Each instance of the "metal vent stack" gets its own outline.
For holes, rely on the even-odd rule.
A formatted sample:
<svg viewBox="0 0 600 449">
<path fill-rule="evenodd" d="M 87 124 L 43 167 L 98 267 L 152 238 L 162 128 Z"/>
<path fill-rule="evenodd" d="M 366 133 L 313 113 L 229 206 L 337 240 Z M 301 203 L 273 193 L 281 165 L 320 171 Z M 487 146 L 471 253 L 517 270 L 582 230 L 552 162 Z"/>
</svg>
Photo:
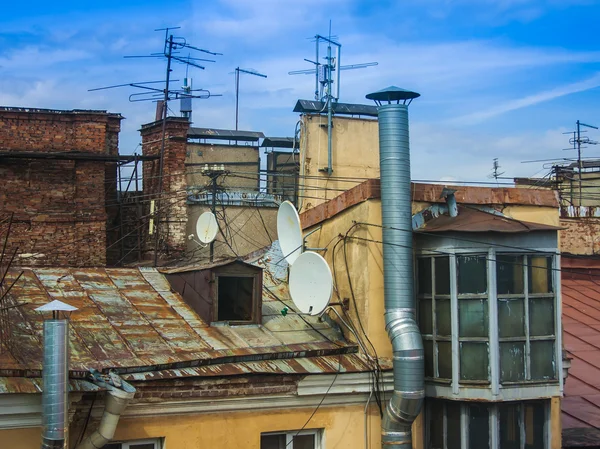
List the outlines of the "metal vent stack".
<svg viewBox="0 0 600 449">
<path fill-rule="evenodd" d="M 409 103 L 421 94 L 392 86 L 368 95 L 367 99 L 374 100 L 378 107 L 382 221 L 385 324 L 393 348 L 393 363 L 394 391 L 385 411 L 382 421 L 382 448 L 412 448 L 411 426 L 421 410 L 424 396 L 424 356 L 422 339 L 415 317 L 415 306 L 413 262 L 411 189 L 408 108 Z"/>
</svg>

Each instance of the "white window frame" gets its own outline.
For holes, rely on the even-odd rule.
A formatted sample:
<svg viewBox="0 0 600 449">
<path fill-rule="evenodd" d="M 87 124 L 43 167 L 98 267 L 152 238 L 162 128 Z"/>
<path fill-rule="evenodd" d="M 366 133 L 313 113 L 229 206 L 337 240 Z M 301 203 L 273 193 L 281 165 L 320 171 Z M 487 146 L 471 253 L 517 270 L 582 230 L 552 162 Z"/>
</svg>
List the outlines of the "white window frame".
<svg viewBox="0 0 600 449">
<path fill-rule="evenodd" d="M 503 402 L 490 403 L 479 402 L 478 405 L 484 405 L 488 407 L 489 430 L 489 441 L 490 449 L 502 449 L 500 446 L 500 430 L 499 407 Z M 461 449 L 478 449 L 470 447 L 469 441 L 469 425 L 470 421 L 469 410 L 470 402 L 458 402 L 460 409 Z M 544 448 L 549 449 L 551 442 L 551 401 L 547 399 L 536 400 L 544 403 L 544 425 L 543 429 L 544 441 Z M 429 416 L 431 413 L 432 404 L 429 400 L 425 405 L 424 428 L 425 434 L 424 449 L 429 449 L 431 430 Z M 525 444 L 524 411 L 524 407 L 529 401 L 520 402 L 520 409 L 519 426 L 521 434 L 520 439 L 521 448 L 524 448 Z M 447 438 L 447 413 L 445 404 L 450 401 L 442 399 L 438 399 L 439 404 L 444 403 L 443 414 L 443 435 L 444 449 L 446 448 Z"/>
<path fill-rule="evenodd" d="M 443 385 L 445 379 L 433 378 L 426 381 L 431 387 L 426 386 L 426 397 L 445 397 L 496 400 L 532 399 L 560 394 L 563 389 L 562 366 L 562 353 L 561 316 L 562 306 L 560 286 L 560 254 L 551 248 L 532 248 L 528 251 L 510 249 L 506 247 L 496 248 L 492 245 L 487 246 L 483 243 L 479 246 L 468 248 L 442 248 L 443 253 L 449 257 L 450 271 L 452 340 L 452 377 L 450 385 Z M 552 257 L 555 320 L 554 324 L 555 360 L 555 380 L 526 381 L 504 384 L 500 383 L 497 288 L 496 283 L 496 253 L 503 255 L 534 256 L 547 256 Z M 474 382 L 461 381 L 460 376 L 458 305 L 457 276 L 456 265 L 458 256 L 485 254 L 487 258 L 489 354 L 490 383 L 484 388 Z M 440 250 L 423 249 L 417 253 L 416 258 L 440 256 Z M 434 344 L 434 375 L 438 372 Z M 432 282 L 435 283 L 435 271 L 432 270 Z M 523 386 L 527 386 L 527 394 L 523 395 Z M 529 353 L 524 361 L 529 366 Z M 527 289 L 527 281 L 525 277 L 525 292 Z M 436 310 L 432 310 L 433 318 Z M 434 318 L 433 326 L 437 325 Z M 437 331 L 433 329 L 434 336 Z"/>
<path fill-rule="evenodd" d="M 285 444 L 287 449 L 292 449 L 293 445 L 292 444 L 293 438 L 297 436 L 308 435 L 315 435 L 315 449 L 324 449 L 324 429 L 307 429 L 309 430 L 293 431 L 265 432 L 261 432 L 261 436 L 274 435 L 285 435 L 286 440 Z"/>
<path fill-rule="evenodd" d="M 122 449 L 130 449 L 130 446 L 134 445 L 149 444 L 153 444 L 155 449 L 165 449 L 162 438 L 155 438 L 151 439 L 135 440 L 110 442 L 109 444 L 120 444 Z"/>
</svg>

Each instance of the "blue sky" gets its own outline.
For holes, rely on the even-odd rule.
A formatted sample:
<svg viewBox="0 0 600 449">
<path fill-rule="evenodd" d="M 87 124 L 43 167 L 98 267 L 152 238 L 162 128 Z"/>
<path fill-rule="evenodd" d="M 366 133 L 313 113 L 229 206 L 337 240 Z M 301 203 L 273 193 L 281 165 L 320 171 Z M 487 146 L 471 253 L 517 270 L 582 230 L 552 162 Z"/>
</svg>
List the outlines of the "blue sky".
<svg viewBox="0 0 600 449">
<path fill-rule="evenodd" d="M 88 93 L 90 88 L 127 82 L 164 79 L 164 65 L 161 61 L 124 59 L 123 55 L 139 55 L 161 51 L 163 35 L 152 30 L 167 26 L 181 26 L 178 32 L 194 45 L 222 53 L 215 64 L 190 72 L 194 85 L 224 96 L 194 101 L 194 126 L 229 128 L 234 127 L 234 76 L 230 73 L 236 66 L 255 69 L 268 75 L 267 79 L 242 75 L 240 93 L 240 129 L 262 130 L 266 135 L 292 135 L 298 117 L 292 110 L 297 98 L 312 98 L 313 77 L 287 75 L 288 71 L 311 67 L 302 58 L 314 59 L 314 45 L 307 37 L 327 33 L 331 18 L 332 32 L 342 44 L 343 64 L 378 61 L 378 67 L 342 72 L 340 101 L 366 103 L 365 94 L 392 84 L 420 92 L 422 96 L 411 105 L 412 174 L 414 179 L 486 181 L 495 156 L 508 176 L 544 175 L 542 164 L 521 164 L 526 160 L 572 156 L 564 132 L 572 129 L 576 119 L 600 126 L 600 39 L 594 27 L 600 15 L 600 1 L 572 0 L 314 0 L 292 1 L 283 0 L 159 1 L 43 2 L 35 0 L 4 5 L 0 31 L 0 105 L 71 109 L 77 108 L 104 109 L 125 115 L 119 144 L 122 153 L 139 152 L 139 126 L 154 119 L 153 103 L 129 103 L 130 88 Z M 596 156 L 600 147 L 589 147 L 583 155 Z M 177 66 L 173 75 L 182 80 L 185 69 Z M 600 133 L 593 131 L 589 136 L 600 141 Z"/>
</svg>

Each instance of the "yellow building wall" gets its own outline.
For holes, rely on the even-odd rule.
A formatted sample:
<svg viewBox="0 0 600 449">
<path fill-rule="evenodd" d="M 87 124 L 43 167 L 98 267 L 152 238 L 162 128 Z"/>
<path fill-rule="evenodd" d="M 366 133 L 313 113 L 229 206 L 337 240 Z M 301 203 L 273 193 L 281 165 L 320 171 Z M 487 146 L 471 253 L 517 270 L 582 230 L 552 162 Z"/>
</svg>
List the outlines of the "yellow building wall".
<svg viewBox="0 0 600 449">
<path fill-rule="evenodd" d="M 260 449 L 260 433 L 272 432 L 295 431 L 302 429 L 315 407 L 283 410 L 240 412 L 170 416 L 147 418 L 121 419 L 114 440 L 130 440 L 161 437 L 165 438 L 165 449 L 196 449 L 201 448 Z M 324 429 L 324 449 L 365 449 L 365 423 L 364 404 L 353 406 L 321 406 L 304 429 Z M 368 448 L 381 448 L 379 411 L 373 403 L 367 412 Z"/>
<path fill-rule="evenodd" d="M 327 173 L 319 170 L 327 167 L 328 159 L 327 117 L 318 115 L 304 115 L 302 119 L 302 131 L 300 143 L 301 161 L 300 173 L 301 179 L 299 193 L 305 197 L 301 204 L 301 211 L 306 211 L 328 200 L 353 187 L 368 178 L 379 178 L 379 160 L 378 121 L 373 119 L 364 119 L 336 116 L 333 120 L 332 143 L 332 161 L 333 173 L 331 179 Z M 342 177 L 349 177 L 353 180 L 341 180 Z"/>
<path fill-rule="evenodd" d="M 39 448 L 41 444 L 41 437 L 42 427 L 33 427 L 35 428 L 12 429 L 0 430 L 0 449 L 26 449 Z"/>
</svg>

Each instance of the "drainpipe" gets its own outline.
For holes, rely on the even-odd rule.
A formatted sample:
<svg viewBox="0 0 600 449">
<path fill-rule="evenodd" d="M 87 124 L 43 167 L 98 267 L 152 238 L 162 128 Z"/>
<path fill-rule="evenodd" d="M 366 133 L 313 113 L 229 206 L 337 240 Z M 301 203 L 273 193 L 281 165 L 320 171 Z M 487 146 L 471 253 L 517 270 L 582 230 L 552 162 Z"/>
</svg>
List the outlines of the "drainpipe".
<svg viewBox="0 0 600 449">
<path fill-rule="evenodd" d="M 136 392 L 135 388 L 115 375 L 111 373 L 109 379 L 105 379 L 98 373 L 93 371 L 94 382 L 95 384 L 107 389 L 105 399 L 106 405 L 100 422 L 97 429 L 79 444 L 75 449 L 100 449 L 113 439 L 119 420 L 121 415 Z"/>
<path fill-rule="evenodd" d="M 419 93 L 407 91 L 393 86 L 368 95 L 367 99 L 375 100 L 378 108 L 382 221 L 385 326 L 393 348 L 393 363 L 394 391 L 384 413 L 382 421 L 382 448 L 407 449 L 412 447 L 411 425 L 421 411 L 424 395 L 424 356 L 422 339 L 415 317 L 415 308 L 413 262 L 411 187 L 408 124 L 408 106 L 413 99 L 419 97 Z"/>
</svg>

